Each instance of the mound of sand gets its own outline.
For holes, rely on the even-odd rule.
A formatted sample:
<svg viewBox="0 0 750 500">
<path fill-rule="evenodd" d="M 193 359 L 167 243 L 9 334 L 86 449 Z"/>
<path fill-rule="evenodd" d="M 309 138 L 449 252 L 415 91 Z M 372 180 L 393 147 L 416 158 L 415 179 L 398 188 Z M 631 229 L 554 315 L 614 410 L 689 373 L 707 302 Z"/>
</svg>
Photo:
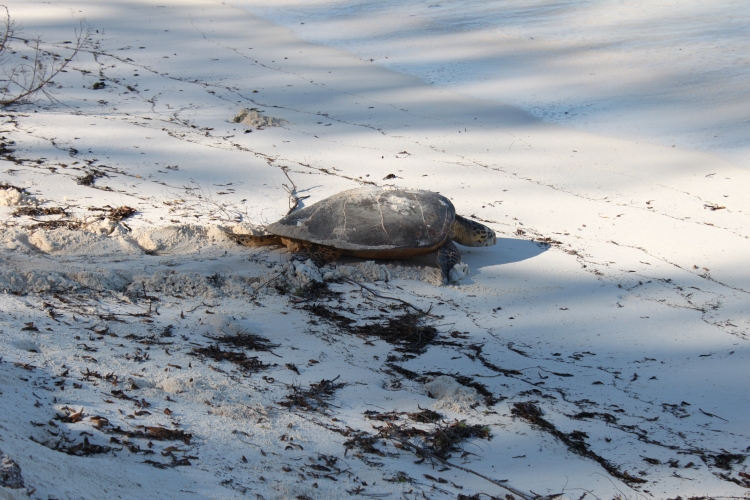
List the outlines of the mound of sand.
<svg viewBox="0 0 750 500">
<path fill-rule="evenodd" d="M 271 117 L 263 115 L 253 109 L 243 108 L 230 120 L 235 123 L 240 123 L 249 127 L 259 129 L 270 127 L 275 127 L 282 126 L 289 121 L 279 118 Z"/>
</svg>

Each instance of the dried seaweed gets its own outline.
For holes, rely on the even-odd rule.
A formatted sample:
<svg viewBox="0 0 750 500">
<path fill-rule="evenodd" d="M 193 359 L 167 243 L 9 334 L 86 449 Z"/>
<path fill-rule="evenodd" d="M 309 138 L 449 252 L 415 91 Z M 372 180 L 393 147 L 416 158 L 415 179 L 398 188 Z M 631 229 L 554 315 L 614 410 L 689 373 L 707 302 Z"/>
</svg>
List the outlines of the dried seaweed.
<svg viewBox="0 0 750 500">
<path fill-rule="evenodd" d="M 14 217 L 26 216 L 33 217 L 55 215 L 61 215 L 68 216 L 68 214 L 63 207 L 51 207 L 45 208 L 33 206 L 24 206 L 20 207 L 17 207 L 11 215 Z"/>
<path fill-rule="evenodd" d="M 74 445 L 69 445 L 63 442 L 58 442 L 56 447 L 51 449 L 71 455 L 80 456 L 88 456 L 96 454 L 102 454 L 107 453 L 113 450 L 112 447 L 93 444 L 89 442 L 88 437 L 84 436 L 84 440 Z"/>
<path fill-rule="evenodd" d="M 186 432 L 178 429 L 170 429 L 158 426 L 139 426 L 135 428 L 137 430 L 125 430 L 119 427 L 107 428 L 104 431 L 110 434 L 124 435 L 130 438 L 140 438 L 163 441 L 172 441 L 179 440 L 189 445 L 192 438 L 192 434 Z"/>
<path fill-rule="evenodd" d="M 420 423 L 433 423 L 437 422 L 443 418 L 441 414 L 432 410 L 419 407 L 421 411 L 412 413 L 404 412 L 398 412 L 394 411 L 390 412 L 379 412 L 372 410 L 368 410 L 364 412 L 364 417 L 370 420 L 385 421 L 399 421 L 404 416 L 413 421 Z"/>
<path fill-rule="evenodd" d="M 477 424 L 468 424 L 463 420 L 455 420 L 447 424 L 442 422 L 437 424 L 431 429 L 427 431 L 422 431 L 413 427 L 400 426 L 397 430 L 400 434 L 410 436 L 419 436 L 423 442 L 423 447 L 439 457 L 445 459 L 450 457 L 450 453 L 456 451 L 461 451 L 459 444 L 464 441 L 471 438 L 491 439 L 491 435 L 489 427 L 484 426 Z M 384 437 L 387 437 L 389 432 L 393 432 L 397 429 L 389 429 L 384 433 Z"/>
<path fill-rule="evenodd" d="M 134 215 L 138 210 L 128 206 L 112 207 L 110 205 L 106 205 L 102 207 L 89 207 L 88 210 L 98 212 L 105 212 L 104 216 L 108 219 L 115 222 L 119 222 Z"/>
<path fill-rule="evenodd" d="M 386 365 L 395 372 L 410 380 L 414 380 L 419 382 L 424 383 L 427 377 L 419 374 L 413 371 L 402 367 L 393 363 L 386 363 Z"/>
<path fill-rule="evenodd" d="M 329 289 L 329 282 L 321 282 L 313 281 L 297 289 L 292 292 L 294 296 L 293 302 L 298 303 L 306 301 L 317 301 L 327 299 L 339 299 L 343 293 Z"/>
<path fill-rule="evenodd" d="M 354 333 L 377 337 L 393 345 L 397 346 L 396 351 L 401 352 L 419 354 L 423 353 L 428 345 L 437 337 L 438 331 L 434 326 L 423 324 L 424 314 L 411 313 L 407 312 L 401 315 L 388 318 L 383 322 L 363 325 L 352 328 Z"/>
<path fill-rule="evenodd" d="M 343 309 L 339 307 L 335 308 L 321 303 L 307 304 L 302 307 L 313 315 L 339 327 L 342 331 L 350 334 L 376 337 L 396 346 L 396 351 L 404 353 L 419 354 L 423 353 L 428 345 L 434 341 L 438 334 L 437 330 L 434 326 L 423 323 L 424 318 L 429 315 L 429 311 L 409 312 L 396 316 L 388 317 L 376 322 L 357 325 L 357 320 L 340 313 Z M 329 293 L 324 286 L 311 286 L 300 292 L 303 297 L 327 297 Z M 301 302 L 307 299 L 303 298 L 297 301 Z M 388 312 L 382 309 L 381 312 Z"/>
<path fill-rule="evenodd" d="M 72 230 L 78 230 L 85 226 L 81 220 L 73 219 L 58 219 L 56 220 L 42 221 L 28 226 L 27 229 L 32 230 L 43 229 L 50 230 L 62 228 Z"/>
<path fill-rule="evenodd" d="M 575 431 L 567 434 L 557 429 L 553 424 L 542 418 L 542 412 L 537 406 L 532 403 L 526 402 L 513 403 L 512 414 L 528 422 L 549 433 L 561 441 L 567 446 L 569 450 L 577 454 L 594 460 L 598 463 L 613 476 L 628 484 L 641 484 L 648 481 L 634 476 L 625 471 L 621 471 L 618 467 L 599 455 L 590 450 L 589 446 L 584 439 L 588 437 L 585 432 Z"/>
<path fill-rule="evenodd" d="M 56 414 L 53 418 L 56 420 L 66 423 L 75 423 L 81 421 L 84 416 L 84 412 L 82 407 L 78 412 L 72 409 L 64 406 L 61 410 L 65 413 L 61 414 Z"/>
<path fill-rule="evenodd" d="M 5 182 L 0 181 L 0 189 L 5 190 L 13 189 L 22 193 L 27 193 L 26 188 L 22 188 Z M 2 143 L 0 146 L 0 154 L 10 151 L 12 152 L 14 150 L 6 149 L 6 144 Z"/>
<path fill-rule="evenodd" d="M 224 351 L 217 345 L 208 347 L 194 348 L 187 354 L 200 357 L 209 358 L 215 361 L 228 361 L 235 364 L 244 371 L 256 373 L 268 368 L 272 365 L 263 362 L 256 357 L 249 357 L 244 352 Z"/>
<path fill-rule="evenodd" d="M 468 439 L 477 438 L 490 440 L 492 436 L 489 427 L 477 424 L 467 424 L 465 420 L 449 422 L 438 422 L 428 428 L 422 428 L 394 423 L 392 417 L 398 415 L 397 413 L 377 414 L 383 418 L 376 419 L 386 421 L 386 425 L 379 427 L 377 435 L 370 435 L 366 433 L 359 433 L 344 444 L 347 449 L 358 448 L 367 453 L 383 454 L 373 446 L 383 439 L 395 441 L 398 448 L 411 447 L 415 449 L 423 450 L 436 457 L 444 460 L 450 457 L 452 452 L 461 451 L 460 444 Z M 413 420 L 435 422 L 435 418 L 440 419 L 440 415 L 430 410 L 423 410 L 422 412 L 407 415 Z M 368 411 L 367 417 L 373 419 L 374 413 Z"/>
<path fill-rule="evenodd" d="M 128 206 L 112 207 L 108 205 L 103 206 L 105 207 L 89 207 L 88 210 L 96 212 L 104 212 L 104 216 L 108 219 L 115 222 L 119 222 L 134 215 L 138 210 Z"/>
<path fill-rule="evenodd" d="M 388 423 L 380 429 L 378 434 L 369 436 L 372 443 L 384 439 L 392 441 L 397 448 L 412 452 L 421 457 L 417 464 L 428 458 L 449 467 L 463 471 L 481 478 L 525 500 L 540 498 L 538 495 L 524 492 L 509 485 L 506 479 L 499 480 L 463 466 L 448 461 L 437 453 L 435 449 L 431 450 L 429 446 L 449 444 L 451 450 L 459 450 L 460 441 L 469 437 L 491 438 L 488 428 L 480 426 L 469 426 L 464 422 L 456 421 L 450 424 L 439 425 L 431 431 L 427 431 Z M 349 441 L 344 445 L 349 445 L 347 450 L 361 442 L 367 443 L 365 436 L 357 435 L 358 439 Z M 516 497 L 506 495 L 506 500 L 511 500 Z M 428 446 L 421 446 L 419 440 Z M 462 456 L 468 455 L 465 451 Z M 417 440 L 412 438 L 417 436 Z"/>
<path fill-rule="evenodd" d="M 720 453 L 722 454 L 708 455 L 706 458 L 710 459 L 713 463 L 712 465 L 718 468 L 725 470 L 732 470 L 732 463 L 740 464 L 744 462 L 747 455 L 726 453 Z"/>
<path fill-rule="evenodd" d="M 77 184 L 87 186 L 93 186 L 95 182 L 98 178 L 105 177 L 107 176 L 107 174 L 97 169 L 91 169 L 89 172 L 82 176 L 76 178 Z"/>
<path fill-rule="evenodd" d="M 505 369 L 496 365 L 485 358 L 482 352 L 484 345 L 474 344 L 466 347 L 475 353 L 466 355 L 473 360 L 477 359 L 487 368 L 497 373 L 501 373 L 506 376 L 523 375 L 521 371 L 513 369 Z"/>
<path fill-rule="evenodd" d="M 171 463 L 165 463 L 152 460 L 145 460 L 144 463 L 151 465 L 157 468 L 163 469 L 172 468 L 179 466 L 190 466 L 192 465 L 188 458 L 189 457 L 181 457 L 179 458 L 170 453 L 169 456 L 172 458 Z"/>
<path fill-rule="evenodd" d="M 401 416 L 405 414 L 405 412 L 379 412 L 372 410 L 368 410 L 364 412 L 365 419 L 366 417 L 368 420 L 387 421 L 393 421 L 400 420 Z"/>
<path fill-rule="evenodd" d="M 128 218 L 135 214 L 137 210 L 131 207 L 127 206 L 122 206 L 115 208 L 111 209 L 107 214 L 107 218 L 112 221 L 116 222 L 120 222 L 124 219 Z"/>
<path fill-rule="evenodd" d="M 328 399 L 339 389 L 345 386 L 345 383 L 334 383 L 340 377 L 338 376 L 331 380 L 324 379 L 317 383 L 311 384 L 308 389 L 303 389 L 297 385 L 289 385 L 290 393 L 286 396 L 284 400 L 278 403 L 281 406 L 291 409 L 300 409 L 306 411 L 323 411 L 329 406 Z"/>
<path fill-rule="evenodd" d="M 218 336 L 206 336 L 209 338 L 219 343 L 229 345 L 238 348 L 242 348 L 257 351 L 270 351 L 280 345 L 278 344 L 274 344 L 267 338 L 257 334 L 249 333 L 246 330 L 235 334 L 229 334 L 223 331 L 224 335 Z"/>
<path fill-rule="evenodd" d="M 345 449 L 346 447 L 345 455 L 352 449 L 356 449 L 364 453 L 373 454 L 380 456 L 386 456 L 382 451 L 374 446 L 379 443 L 380 439 L 379 435 L 372 435 L 364 431 L 355 432 L 349 440 L 344 443 Z"/>
<path fill-rule="evenodd" d="M 423 423 L 432 423 L 437 422 L 444 417 L 439 413 L 429 409 L 422 409 L 420 406 L 420 411 L 407 414 L 408 418 L 416 422 Z"/>
<path fill-rule="evenodd" d="M 342 315 L 321 304 L 315 304 L 311 305 L 306 305 L 302 308 L 318 317 L 336 325 L 343 329 L 347 329 L 355 320 Z"/>
<path fill-rule="evenodd" d="M 603 420 L 608 423 L 616 423 L 618 419 L 614 416 L 612 414 L 599 412 L 578 412 L 580 413 L 570 416 L 572 419 L 581 420 L 592 418 L 599 418 Z"/>
</svg>

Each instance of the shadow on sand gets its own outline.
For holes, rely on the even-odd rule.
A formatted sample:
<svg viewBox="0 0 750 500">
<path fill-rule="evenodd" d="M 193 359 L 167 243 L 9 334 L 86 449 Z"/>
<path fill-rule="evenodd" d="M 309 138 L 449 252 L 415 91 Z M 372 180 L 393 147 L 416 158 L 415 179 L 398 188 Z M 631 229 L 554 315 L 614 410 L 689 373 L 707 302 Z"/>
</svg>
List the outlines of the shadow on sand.
<svg viewBox="0 0 750 500">
<path fill-rule="evenodd" d="M 457 245 L 462 255 L 462 261 L 468 265 L 472 275 L 484 267 L 500 265 L 523 261 L 537 256 L 549 249 L 549 245 L 528 240 L 513 238 L 497 238 L 496 246 L 486 247 L 468 247 Z M 381 264 L 388 263 L 405 267 L 437 267 L 437 252 L 408 259 L 398 260 L 392 259 L 375 261 Z M 345 256 L 336 260 L 336 264 L 341 265 L 363 262 L 373 259 L 365 259 Z M 471 284 L 472 280 L 468 277 L 461 280 L 461 284 Z"/>
</svg>

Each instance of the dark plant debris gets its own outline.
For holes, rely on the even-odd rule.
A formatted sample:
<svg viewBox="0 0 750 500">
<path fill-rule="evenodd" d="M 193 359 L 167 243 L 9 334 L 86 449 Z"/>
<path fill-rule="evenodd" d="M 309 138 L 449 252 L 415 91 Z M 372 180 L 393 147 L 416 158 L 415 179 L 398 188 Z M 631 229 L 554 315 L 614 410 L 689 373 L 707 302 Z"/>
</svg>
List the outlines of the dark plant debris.
<svg viewBox="0 0 750 500">
<path fill-rule="evenodd" d="M 60 430 L 54 433 L 49 432 L 58 439 L 53 441 L 37 440 L 32 435 L 31 440 L 56 451 L 77 456 L 88 456 L 122 450 L 126 448 L 132 453 L 138 453 L 146 455 L 153 454 L 152 441 L 173 441 L 177 440 L 189 445 L 193 435 L 177 429 L 170 429 L 159 426 L 138 426 L 131 430 L 124 430 L 119 427 L 112 427 L 106 417 L 98 416 L 93 416 L 88 419 L 97 430 L 104 433 L 148 440 L 148 449 L 143 449 L 137 444 L 111 436 L 108 442 L 120 446 L 119 448 L 91 443 L 86 434 L 92 435 L 83 431 L 84 439 L 76 444 L 75 439 Z M 184 451 L 174 446 L 169 446 L 161 452 L 162 456 L 168 456 L 172 457 L 172 463 L 162 464 L 166 467 L 172 467 L 182 465 L 191 465 L 188 458 L 197 458 L 185 456 L 179 458 L 174 456 L 173 451 Z M 83 409 L 77 411 L 64 407 L 62 415 L 58 414 L 53 418 L 66 423 L 73 423 L 80 422 L 84 417 Z M 59 427 L 51 421 L 50 426 Z"/>
<path fill-rule="evenodd" d="M 12 214 L 15 217 L 25 216 L 33 218 L 36 223 L 27 227 L 32 230 L 39 229 L 44 229 L 51 230 L 61 228 L 72 230 L 79 230 L 84 228 L 92 222 L 100 220 L 108 219 L 115 222 L 119 222 L 137 213 L 136 209 L 127 206 L 113 207 L 107 205 L 103 207 L 91 207 L 87 210 L 97 212 L 103 212 L 103 214 L 90 218 L 75 218 L 63 207 L 47 207 L 47 208 L 31 206 L 18 207 Z M 34 219 L 37 217 L 51 216 L 61 216 L 57 219 L 47 220 Z"/>
<path fill-rule="evenodd" d="M 384 439 L 394 442 L 397 448 L 413 451 L 418 455 L 429 454 L 444 460 L 450 457 L 452 452 L 463 451 L 460 447 L 461 443 L 468 439 L 477 438 L 490 440 L 492 436 L 489 427 L 477 424 L 468 424 L 465 420 L 449 422 L 439 421 L 442 416 L 430 410 L 423 410 L 418 413 L 407 414 L 410 419 L 420 422 L 429 422 L 434 424 L 428 428 L 419 428 L 407 425 L 394 423 L 394 417 L 399 417 L 402 413 L 391 412 L 377 414 L 371 411 L 366 414 L 368 418 L 380 420 L 387 422 L 381 427 L 376 427 L 379 433 L 372 435 L 364 432 L 358 433 L 343 445 L 349 450 L 355 448 L 366 453 L 383 455 L 382 451 L 374 446 Z"/>
<path fill-rule="evenodd" d="M 466 347 L 474 352 L 465 354 L 472 360 L 478 360 L 487 368 L 497 373 L 500 373 L 506 376 L 524 375 L 521 371 L 513 369 L 505 369 L 498 366 L 485 358 L 482 351 L 484 346 L 477 344 L 473 344 Z"/>
<path fill-rule="evenodd" d="M 95 182 L 98 178 L 105 177 L 107 176 L 107 174 L 97 169 L 91 169 L 89 172 L 82 176 L 76 178 L 77 184 L 87 186 L 94 186 Z"/>
<path fill-rule="evenodd" d="M 272 365 L 263 362 L 256 357 L 249 357 L 244 352 L 224 351 L 217 345 L 205 347 L 194 348 L 187 354 L 191 355 L 211 359 L 215 361 L 228 361 L 235 364 L 245 371 L 257 373 L 272 366 Z"/>
<path fill-rule="evenodd" d="M 704 459 L 707 464 L 709 459 L 711 465 L 724 470 L 732 470 L 732 463 L 739 464 L 744 462 L 747 456 L 742 454 L 720 453 L 722 454 L 717 454 L 707 455 Z"/>
<path fill-rule="evenodd" d="M 345 457 L 348 451 L 353 449 L 357 450 L 356 456 L 361 456 L 360 452 L 381 456 L 385 456 L 385 454 L 375 446 L 380 443 L 380 435 L 374 435 L 364 431 L 358 431 L 360 432 L 355 432 L 349 435 L 350 439 L 343 444 L 346 449 L 345 453 Z"/>
<path fill-rule="evenodd" d="M 471 495 L 458 494 L 457 500 L 515 500 L 514 496 L 510 494 L 506 494 L 503 499 L 503 497 L 498 497 L 483 493 L 475 493 L 477 494 Z M 553 497 L 542 497 L 545 498 L 555 498 Z"/>
<path fill-rule="evenodd" d="M 444 417 L 439 413 L 429 409 L 422 409 L 420 406 L 420 411 L 407 414 L 408 418 L 416 422 L 423 423 L 432 423 L 437 422 Z"/>
<path fill-rule="evenodd" d="M 484 426 L 477 424 L 468 424 L 464 421 L 455 421 L 448 423 L 440 423 L 435 425 L 434 428 L 424 434 L 420 433 L 420 437 L 424 442 L 424 447 L 439 457 L 444 459 L 449 457 L 451 451 L 461 451 L 458 445 L 463 441 L 472 438 L 491 439 L 491 435 L 489 427 Z M 414 427 L 399 427 L 398 433 L 409 432 L 413 432 Z M 390 428 L 390 433 L 394 430 Z"/>
<path fill-rule="evenodd" d="M 6 190 L 13 189 L 22 193 L 27 193 L 26 189 L 4 182 L 0 181 L 0 189 Z M 0 153 L 5 153 L 11 151 L 10 149 L 6 149 L 6 144 L 2 143 L 0 146 Z"/>
<path fill-rule="evenodd" d="M 370 420 L 387 421 L 393 421 L 400 420 L 402 416 L 406 414 L 406 412 L 379 412 L 372 410 L 368 410 L 364 412 L 364 417 Z"/>
<path fill-rule="evenodd" d="M 112 447 L 93 444 L 89 441 L 88 437 L 84 436 L 84 440 L 76 444 L 71 444 L 70 441 L 76 441 L 73 439 L 69 440 L 66 436 L 67 435 L 60 433 L 61 438 L 52 443 L 39 441 L 32 437 L 31 440 L 56 451 L 76 456 L 90 456 L 90 455 L 107 453 L 113 450 Z"/>
<path fill-rule="evenodd" d="M 339 327 L 342 331 L 350 334 L 376 337 L 396 346 L 396 351 L 404 353 L 419 354 L 423 353 L 428 345 L 434 341 L 438 335 L 436 327 L 424 323 L 424 319 L 430 312 L 408 312 L 398 315 L 384 318 L 376 322 L 357 324 L 357 320 L 342 313 L 354 311 L 338 306 L 317 302 L 313 304 L 305 304 L 302 308 L 313 315 Z M 326 284 L 313 284 L 293 293 L 297 298 L 292 300 L 296 302 L 318 301 L 324 299 L 340 298 L 341 293 L 329 290 Z M 384 309 L 379 309 L 381 313 L 389 313 Z"/>
<path fill-rule="evenodd" d="M 434 423 L 439 421 L 444 417 L 439 413 L 429 409 L 422 409 L 420 406 L 420 411 L 411 413 L 405 412 L 398 412 L 394 411 L 390 412 L 379 412 L 372 410 L 368 410 L 364 412 L 365 417 L 370 420 L 385 421 L 396 421 L 401 420 L 404 416 L 413 421 L 420 423 Z"/>
<path fill-rule="evenodd" d="M 528 402 L 519 402 L 513 404 L 511 411 L 512 414 L 532 424 L 544 431 L 549 433 L 565 444 L 569 450 L 577 454 L 594 460 L 598 463 L 613 476 L 628 484 L 641 484 L 647 482 L 645 479 L 633 476 L 625 471 L 621 471 L 617 466 L 589 449 L 589 445 L 584 441 L 588 436 L 583 431 L 574 431 L 570 433 L 565 433 L 557 429 L 553 424 L 542 418 L 542 412 L 535 404 Z"/>
<path fill-rule="evenodd" d="M 318 301 L 326 299 L 338 299 L 343 293 L 329 289 L 329 282 L 317 282 L 313 281 L 301 288 L 297 289 L 292 292 L 294 302 L 311 301 Z"/>
<path fill-rule="evenodd" d="M 289 409 L 298 409 L 306 411 L 324 411 L 329 405 L 328 401 L 335 391 L 347 385 L 343 382 L 335 383 L 339 376 L 331 380 L 324 379 L 317 383 L 311 384 L 308 389 L 303 389 L 299 386 L 294 384 L 288 386 L 290 393 L 278 404 Z"/>
<path fill-rule="evenodd" d="M 477 438 L 490 440 L 492 436 L 489 427 L 476 424 L 469 424 L 464 421 L 455 420 L 451 422 L 439 422 L 427 429 L 387 422 L 384 426 L 378 428 L 378 433 L 373 436 L 372 445 L 384 439 L 394 442 L 397 448 L 408 449 L 420 455 L 419 451 L 423 450 L 434 456 L 444 460 L 450 457 L 452 452 L 463 451 L 459 444 L 468 439 Z M 370 442 L 361 435 L 356 439 L 344 444 L 348 449 L 357 446 L 361 443 L 367 444 Z M 362 450 L 371 454 L 366 448 Z"/>
<path fill-rule="evenodd" d="M 88 211 L 96 211 L 105 212 L 106 218 L 110 220 L 115 222 L 119 222 L 134 215 L 138 210 L 128 206 L 112 207 L 107 205 L 103 207 L 89 207 Z"/>
<path fill-rule="evenodd" d="M 151 465 L 157 468 L 164 469 L 171 468 L 179 466 L 190 466 L 192 465 L 188 457 L 177 457 L 170 453 L 169 455 L 171 458 L 171 463 L 165 463 L 152 460 L 148 459 L 143 462 L 150 465 Z"/>
<path fill-rule="evenodd" d="M 222 331 L 224 334 L 220 336 L 206 336 L 221 344 L 230 345 L 237 348 L 241 348 L 256 351 L 270 351 L 280 345 L 278 344 L 274 344 L 267 338 L 257 334 L 250 333 L 246 331 L 242 331 L 235 334 L 229 334 Z"/>
<path fill-rule="evenodd" d="M 78 422 L 82 420 L 85 414 L 83 408 L 76 412 L 75 410 L 68 407 L 64 407 L 61 409 L 63 412 L 63 414 L 56 414 L 53 418 L 56 420 L 66 423 L 74 423 Z"/>
<path fill-rule="evenodd" d="M 577 420 L 581 420 L 593 418 L 598 418 L 612 424 L 616 423 L 618 419 L 613 415 L 608 413 L 596 412 L 581 412 L 570 417 Z"/>
<path fill-rule="evenodd" d="M 340 314 L 331 308 L 321 304 L 303 305 L 303 309 L 320 318 L 336 325 L 343 329 L 349 329 L 351 324 L 357 322 L 355 320 Z"/>
<path fill-rule="evenodd" d="M 30 230 L 43 229 L 50 230 L 62 228 L 68 229 L 72 231 L 82 229 L 85 225 L 82 220 L 70 218 L 61 218 L 61 219 L 37 221 L 37 223 L 30 225 L 26 228 Z"/>
<path fill-rule="evenodd" d="M 34 217 L 56 215 L 62 215 L 67 216 L 68 214 L 64 208 L 60 207 L 51 207 L 45 208 L 33 206 L 23 206 L 21 207 L 17 207 L 12 214 L 13 217 L 27 216 Z"/>
<path fill-rule="evenodd" d="M 139 438 L 162 441 L 181 441 L 189 445 L 193 435 L 178 429 L 170 429 L 159 426 L 138 426 L 133 430 L 125 430 L 119 427 L 108 427 L 102 431 L 111 434 L 123 435 L 129 438 Z"/>
<path fill-rule="evenodd" d="M 130 217 L 136 213 L 136 209 L 128 206 L 122 206 L 113 209 L 107 214 L 107 218 L 113 221 L 118 222 Z"/>
<path fill-rule="evenodd" d="M 390 317 L 381 322 L 362 325 L 350 328 L 352 333 L 380 338 L 390 344 L 395 345 L 398 352 L 420 354 L 424 352 L 426 348 L 438 335 L 438 331 L 434 326 L 422 324 L 425 314 L 407 312 L 398 316 Z"/>
</svg>

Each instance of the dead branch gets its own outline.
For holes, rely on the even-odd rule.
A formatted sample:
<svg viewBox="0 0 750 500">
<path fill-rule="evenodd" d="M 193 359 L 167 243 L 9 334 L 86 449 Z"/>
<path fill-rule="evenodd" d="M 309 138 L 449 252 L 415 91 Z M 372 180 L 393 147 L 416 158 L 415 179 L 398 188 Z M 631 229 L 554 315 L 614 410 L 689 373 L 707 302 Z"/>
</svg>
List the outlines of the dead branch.
<svg viewBox="0 0 750 500">
<path fill-rule="evenodd" d="M 55 100 L 44 88 L 52 84 L 55 77 L 66 68 L 69 63 L 75 58 L 78 52 L 90 44 L 91 40 L 89 32 L 84 30 L 83 23 L 75 32 L 75 43 L 69 48 L 72 52 L 69 56 L 58 62 L 59 56 L 46 51 L 42 49 L 42 41 L 39 37 L 30 42 L 25 39 L 16 36 L 17 31 L 6 6 L 2 6 L 5 10 L 4 31 L 0 38 L 0 60 L 3 72 L 7 78 L 4 86 L 0 88 L 0 106 L 7 106 L 32 99 L 40 92 L 51 100 Z M 30 46 L 34 53 L 33 59 L 29 63 L 9 58 L 9 52 L 15 54 L 10 48 L 10 40 L 20 41 Z M 30 60 L 27 56 L 16 56 L 21 59 Z"/>
<path fill-rule="evenodd" d="M 304 199 L 309 198 L 309 196 L 298 196 L 296 191 L 297 187 L 290 177 L 288 171 L 288 167 L 281 167 L 282 170 L 287 178 L 291 184 L 291 188 L 285 184 L 281 184 L 287 192 L 289 199 L 289 209 L 285 216 L 290 214 L 297 209 L 301 200 Z"/>
<path fill-rule="evenodd" d="M 430 316 L 431 307 L 426 311 L 419 308 L 406 301 L 396 297 L 391 297 L 382 295 L 376 292 L 370 288 L 352 280 L 345 278 L 344 277 L 344 281 L 360 287 L 361 289 L 365 290 L 373 295 L 383 299 L 397 301 L 413 309 L 419 313 L 426 316 Z"/>
<path fill-rule="evenodd" d="M 408 439 L 392 429 L 389 430 L 384 437 L 397 442 L 401 445 L 402 449 L 405 449 L 419 456 L 427 457 L 449 467 L 458 469 L 481 478 L 503 489 L 512 493 L 525 500 L 539 499 L 544 497 L 523 492 L 507 484 L 505 480 L 497 480 L 473 470 L 447 461 L 428 450 L 415 444 Z"/>
<path fill-rule="evenodd" d="M 2 6 L 5 10 L 6 15 L 4 20 L 5 30 L 2 39 L 0 43 L 0 54 L 4 54 L 7 48 L 8 41 L 13 34 L 15 30 L 15 23 L 11 21 L 10 17 L 9 12 L 6 6 Z"/>
</svg>

